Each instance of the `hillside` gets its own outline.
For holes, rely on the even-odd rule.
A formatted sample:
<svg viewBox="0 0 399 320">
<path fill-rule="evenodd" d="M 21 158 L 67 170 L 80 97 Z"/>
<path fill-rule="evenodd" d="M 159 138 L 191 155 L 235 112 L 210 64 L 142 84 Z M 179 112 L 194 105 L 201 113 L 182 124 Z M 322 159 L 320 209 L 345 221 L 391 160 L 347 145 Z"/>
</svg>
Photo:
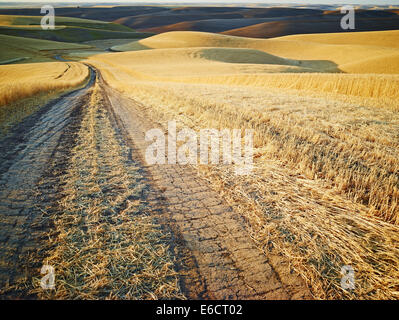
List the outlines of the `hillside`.
<svg viewBox="0 0 399 320">
<path fill-rule="evenodd" d="M 160 33 L 172 31 L 185 31 L 224 32 L 227 34 L 251 37 L 265 38 L 276 37 L 291 34 L 322 32 L 342 32 L 340 25 L 340 21 L 343 15 L 338 11 L 321 11 L 305 9 L 281 8 L 271 8 L 267 9 L 253 9 L 242 14 L 242 17 L 231 19 L 217 19 L 210 17 L 205 17 L 200 20 L 178 22 L 165 25 L 141 29 L 144 31 L 156 33 Z M 355 31 L 372 31 L 396 29 L 398 25 L 398 15 L 394 12 L 383 10 L 358 10 L 356 14 L 359 22 Z M 322 28 L 315 30 L 314 23 Z"/>
<path fill-rule="evenodd" d="M 114 23 L 104 22 L 103 21 L 86 19 L 65 17 L 55 16 L 55 26 L 72 26 L 84 28 L 97 29 L 112 31 L 132 32 L 133 30 L 128 27 Z M 0 26 L 40 26 L 42 16 L 28 16 L 6 15 L 0 15 Z"/>
<path fill-rule="evenodd" d="M 96 61 L 102 61 L 108 64 L 112 61 L 117 61 L 118 66 L 135 73 L 136 76 L 143 79 L 176 80 L 199 76 L 208 76 L 248 74 L 280 73 L 283 72 L 313 72 L 310 68 L 302 67 L 298 61 L 280 58 L 280 57 L 268 54 L 259 50 L 240 48 L 173 48 L 171 49 L 163 49 L 117 53 L 97 55 L 89 58 Z"/>
<path fill-rule="evenodd" d="M 274 39 L 288 40 L 303 41 L 307 41 L 328 44 L 351 45 L 370 45 L 384 47 L 397 48 L 399 49 L 399 30 L 394 30 L 392 31 L 366 32 L 349 32 L 344 35 L 341 33 L 317 34 L 293 35 L 276 38 Z"/>
<path fill-rule="evenodd" d="M 341 32 L 343 31 L 340 26 L 342 15 L 332 19 L 314 19 L 290 20 L 267 22 L 230 30 L 222 32 L 223 34 L 230 35 L 258 38 L 271 38 L 294 34 L 332 33 Z M 356 32 L 367 31 L 394 30 L 399 29 L 399 20 L 398 16 L 393 18 L 356 18 Z"/>
<path fill-rule="evenodd" d="M 37 62 L 54 61 L 51 51 L 56 50 L 77 50 L 90 48 L 90 46 L 82 44 L 67 43 L 52 41 L 10 36 L 0 34 L 0 64 L 22 61 L 27 62 Z"/>
<path fill-rule="evenodd" d="M 340 21 L 342 15 L 336 6 L 314 6 L 276 7 L 226 6 L 221 7 L 215 6 L 202 7 L 190 6 L 179 7 L 171 6 L 97 6 L 57 8 L 57 14 L 58 24 L 71 27 L 83 27 L 91 29 L 95 25 L 103 30 L 104 23 L 100 24 L 87 21 L 80 21 L 76 23 L 67 20 L 61 21 L 66 17 L 106 21 L 116 23 L 107 25 L 106 31 L 130 32 L 129 27 L 141 32 L 160 33 L 174 31 L 226 32 L 226 34 L 250 37 L 267 38 L 295 34 L 342 32 L 340 28 Z M 374 31 L 399 29 L 399 17 L 396 8 L 357 6 L 356 16 L 357 20 L 357 26 L 355 31 Z M 39 16 L 38 9 L 27 9 L 0 9 L 0 14 L 15 16 Z M 57 35 L 60 37 L 48 40 L 71 41 L 61 39 L 62 35 Z M 112 35 L 106 34 L 101 39 L 109 39 Z M 95 39 L 87 39 L 87 35 L 83 36 L 85 41 Z M 38 37 L 32 34 L 21 36 Z M 96 34 L 95 38 L 100 39 L 100 35 Z M 83 35 L 88 32 L 86 30 L 82 30 Z M 20 35 L 13 33 L 6 33 L 12 35 Z"/>
<path fill-rule="evenodd" d="M 126 38 L 129 39 L 136 39 L 145 37 L 152 34 L 136 32 L 128 27 L 106 22 L 92 20 L 60 17 L 56 17 L 55 24 L 55 30 L 48 31 L 44 30 L 40 27 L 41 16 L 12 16 L 2 15 L 0 18 L 0 34 L 22 37 L 68 42 L 80 42 L 93 40 Z"/>
<path fill-rule="evenodd" d="M 57 16 L 70 17 L 108 21 L 110 22 L 122 17 L 130 15 L 150 14 L 158 12 L 169 10 L 167 8 L 150 6 L 117 6 L 115 7 L 65 7 L 57 8 Z M 35 16 L 39 15 L 40 10 L 36 8 L 11 8 L 9 9 L 0 9 L 0 14 L 12 15 L 16 15 Z"/>
<path fill-rule="evenodd" d="M 321 14 L 323 11 L 310 9 L 278 8 L 259 8 L 255 9 L 251 8 L 230 7 L 204 7 L 200 8 L 192 7 L 187 7 L 183 8 L 175 8 L 168 11 L 164 11 L 154 14 L 150 14 L 135 16 L 130 16 L 115 20 L 115 22 L 137 29 L 153 32 L 157 31 L 162 32 L 176 30 L 171 27 L 175 24 L 183 26 L 191 27 L 202 24 L 207 26 L 200 31 L 219 32 L 218 29 L 229 27 L 229 29 L 234 28 L 235 24 L 252 24 L 269 19 L 283 19 L 297 16 L 308 15 Z M 199 30 L 197 29 L 179 29 L 182 30 Z"/>
<path fill-rule="evenodd" d="M 388 66 L 382 62 L 385 56 L 394 57 L 398 52 L 396 46 L 389 43 L 398 43 L 399 37 L 399 31 L 354 33 L 345 33 L 333 35 L 329 43 L 320 43 L 316 40 L 324 37 L 329 40 L 328 35 L 308 35 L 302 42 L 300 37 L 294 38 L 285 37 L 270 39 L 257 39 L 199 32 L 180 31 L 182 32 L 170 32 L 161 34 L 128 44 L 113 47 L 114 50 L 122 51 L 150 49 L 202 47 L 214 47 L 247 48 L 261 50 L 269 54 L 289 59 L 300 60 L 302 66 L 312 68 L 319 71 L 334 71 L 338 69 L 342 71 L 352 73 L 399 73 L 399 62 L 393 58 L 392 63 Z M 357 34 L 362 34 L 358 43 L 350 42 Z M 365 39 L 369 39 L 368 45 L 364 45 Z"/>
<path fill-rule="evenodd" d="M 212 32 L 216 33 L 249 26 L 265 22 L 275 21 L 282 20 L 290 19 L 295 19 L 295 17 L 278 17 L 274 18 L 249 18 L 227 19 L 211 19 L 190 21 L 186 21 L 168 25 L 164 25 L 159 27 L 154 27 L 146 29 L 142 29 L 143 31 L 157 33 L 162 33 L 172 31 L 193 31 Z"/>
</svg>

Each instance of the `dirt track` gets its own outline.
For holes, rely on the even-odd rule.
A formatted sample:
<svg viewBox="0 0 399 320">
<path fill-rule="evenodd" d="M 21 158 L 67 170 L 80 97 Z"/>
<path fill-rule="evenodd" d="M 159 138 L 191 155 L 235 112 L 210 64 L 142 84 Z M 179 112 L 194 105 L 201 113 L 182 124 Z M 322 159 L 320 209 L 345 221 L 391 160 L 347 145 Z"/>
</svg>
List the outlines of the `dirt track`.
<svg viewBox="0 0 399 320">
<path fill-rule="evenodd" d="M 31 272 L 25 262 L 33 250 L 40 248 L 44 230 L 44 226 L 39 225 L 37 220 L 41 213 L 37 201 L 35 192 L 37 188 L 36 184 L 43 174 L 59 142 L 59 139 L 71 122 L 71 116 L 82 104 L 82 100 L 94 82 L 95 76 L 93 72 L 90 80 L 85 88 L 73 92 L 50 103 L 15 127 L 9 135 L 0 142 L 1 153 L 0 158 L 0 238 L 1 242 L 0 259 L 0 289 L 13 283 Z"/>
<path fill-rule="evenodd" d="M 114 129 L 121 137 L 120 143 L 128 145 L 131 151 L 130 161 L 139 165 L 150 190 L 145 197 L 151 214 L 174 236 L 168 242 L 176 259 L 175 268 L 179 275 L 179 281 L 182 292 L 186 297 L 194 299 L 293 299 L 310 298 L 309 292 L 300 280 L 282 279 L 267 261 L 267 257 L 256 247 L 246 230 L 245 221 L 199 176 L 194 168 L 188 166 L 174 165 L 146 166 L 143 156 L 148 143 L 145 139 L 145 131 L 159 126 L 144 116 L 143 106 L 108 87 L 99 76 L 98 81 L 104 98 L 102 107 Z M 89 91 L 94 82 L 94 72 L 90 83 L 83 89 L 74 92 L 45 107 L 19 125 L 7 138 L 0 142 L 1 153 L 0 175 L 0 230 L 1 244 L 0 287 L 3 291 L 8 286 L 25 277 L 37 276 L 48 247 L 46 243 L 51 221 L 43 223 L 42 208 L 56 208 L 56 193 L 63 191 L 60 180 L 48 178 L 50 169 L 61 172 L 66 170 L 68 153 L 63 150 L 72 147 L 74 133 L 79 127 L 80 114 L 87 104 Z M 24 296 L 24 292 L 9 291 L 4 297 Z M 60 159 L 55 164 L 53 159 Z"/>
</svg>

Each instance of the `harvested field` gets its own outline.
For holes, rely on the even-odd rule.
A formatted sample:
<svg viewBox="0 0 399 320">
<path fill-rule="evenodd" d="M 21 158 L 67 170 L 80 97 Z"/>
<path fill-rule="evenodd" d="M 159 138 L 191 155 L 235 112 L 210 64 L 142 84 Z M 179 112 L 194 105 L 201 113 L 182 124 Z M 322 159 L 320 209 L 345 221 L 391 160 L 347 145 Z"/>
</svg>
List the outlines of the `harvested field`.
<svg viewBox="0 0 399 320">
<path fill-rule="evenodd" d="M 100 6 L 87 4 L 57 9 L 56 30 L 42 30 L 33 9 L 0 9 L 0 43 L 0 111 L 0 299 L 111 300 L 233 300 L 238 299 L 283 300 L 298 299 L 399 300 L 399 37 L 399 30 L 386 30 L 398 24 L 397 7 L 359 5 L 356 9 L 357 32 L 340 32 L 341 11 L 334 5 L 303 5 L 269 8 L 262 5 L 222 6 Z M 338 30 L 338 33 L 308 34 L 316 26 L 315 32 Z M 236 36 L 247 34 L 271 39 Z M 193 32 L 198 29 L 225 33 Z"/>
<path fill-rule="evenodd" d="M 273 256 L 268 247 L 276 248 L 277 253 L 284 252 L 284 256 L 310 286 L 315 297 L 322 298 L 376 298 L 391 299 L 396 297 L 396 269 L 391 266 L 398 262 L 397 231 L 398 216 L 397 161 L 396 129 L 399 124 L 396 108 L 379 108 L 375 101 L 384 101 L 384 96 L 374 96 L 368 100 L 370 106 L 364 106 L 347 94 L 345 103 L 340 94 L 332 94 L 324 97 L 320 94 L 306 95 L 307 91 L 269 88 L 265 91 L 254 86 L 214 85 L 183 83 L 139 79 L 133 68 L 131 72 L 122 64 L 119 69 L 116 63 L 107 64 L 102 57 L 98 61 L 94 58 L 90 61 L 101 70 L 106 81 L 126 95 L 130 96 L 150 109 L 148 115 L 165 124 L 169 119 L 178 119 L 181 126 L 193 128 L 249 128 L 255 130 L 256 175 L 240 180 L 224 167 L 209 167 L 203 169 L 214 185 L 246 217 L 255 238 L 268 257 Z M 340 290 L 340 267 L 350 261 L 354 263 L 363 287 L 351 296 Z M 350 251 L 349 247 L 356 247 L 351 258 L 347 258 Z M 279 262 L 278 256 L 275 261 L 275 268 Z M 388 289 L 385 280 L 392 284 Z M 282 78 L 290 75 L 276 75 Z M 308 246 L 309 240 L 315 245 Z"/>
</svg>

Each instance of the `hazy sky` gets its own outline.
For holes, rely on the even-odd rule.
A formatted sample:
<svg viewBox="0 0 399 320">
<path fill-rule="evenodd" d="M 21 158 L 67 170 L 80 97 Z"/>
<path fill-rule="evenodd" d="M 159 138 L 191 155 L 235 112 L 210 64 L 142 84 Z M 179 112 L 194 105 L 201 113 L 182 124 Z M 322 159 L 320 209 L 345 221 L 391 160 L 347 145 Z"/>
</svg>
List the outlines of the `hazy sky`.
<svg viewBox="0 0 399 320">
<path fill-rule="evenodd" d="M 70 3 L 83 2 L 112 3 L 132 3 L 130 4 L 140 3 L 199 3 L 203 2 L 208 3 L 249 3 L 247 4 L 256 3 L 266 3 L 264 4 L 273 3 L 271 4 L 279 3 L 286 4 L 290 3 L 303 4 L 361 4 L 366 5 L 370 4 L 381 5 L 399 5 L 399 0 L 302 0 L 283 0 L 280 2 L 277 0 L 247 0 L 249 1 L 241 0 L 140 0 L 136 1 L 122 0 L 75 0 L 68 1 L 68 0 L 24 0 L 0 0 L 0 3 L 5 2 L 11 2 L 15 3 L 22 2 L 38 2 L 43 3 L 60 2 L 65 3 L 72 2 Z"/>
<path fill-rule="evenodd" d="M 281 2 L 274 0 L 251 0 L 247 1 L 243 0 L 180 0 L 137 0 L 139 1 L 119 0 L 74 0 L 70 1 L 66 0 L 62 1 L 58 0 L 20 0 L 22 1 L 14 0 L 0 0 L 0 2 L 12 2 L 16 3 L 21 2 L 39 2 L 43 3 L 56 2 L 61 2 L 65 3 L 70 2 L 74 3 L 78 2 L 119 3 L 142 3 L 146 2 L 151 3 L 191 3 L 199 3 L 203 2 L 208 3 L 249 3 L 282 3 L 317 4 L 382 4 L 380 5 L 386 4 L 399 5 L 399 0 L 303 0 L 305 1 L 297 0 L 282 0 Z"/>
</svg>

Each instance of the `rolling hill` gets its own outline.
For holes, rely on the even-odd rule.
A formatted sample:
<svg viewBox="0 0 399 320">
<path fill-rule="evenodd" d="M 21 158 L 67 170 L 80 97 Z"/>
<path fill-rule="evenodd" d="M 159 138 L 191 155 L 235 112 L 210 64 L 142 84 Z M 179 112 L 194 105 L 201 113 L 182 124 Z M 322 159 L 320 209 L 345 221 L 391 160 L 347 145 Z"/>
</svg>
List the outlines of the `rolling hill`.
<svg viewBox="0 0 399 320">
<path fill-rule="evenodd" d="M 220 32 L 232 35 L 261 38 L 268 38 L 294 34 L 298 34 L 340 32 L 345 31 L 340 28 L 340 22 L 342 15 L 339 10 L 329 10 L 298 8 L 286 8 L 282 7 L 268 8 L 235 8 L 235 10 L 226 10 L 226 8 L 213 8 L 177 8 L 173 10 L 135 16 L 128 16 L 115 20 L 115 22 L 143 31 L 155 33 L 160 33 L 172 31 L 189 31 Z M 399 29 L 399 17 L 395 10 L 384 10 L 377 9 L 373 10 L 356 10 L 357 23 L 355 31 L 375 31 Z M 318 27 L 315 30 L 316 23 Z"/>
<path fill-rule="evenodd" d="M 114 23 L 106 22 L 95 20 L 76 18 L 65 17 L 55 16 L 55 26 L 71 26 L 84 28 L 97 29 L 111 31 L 131 32 L 135 31 L 130 28 L 125 26 Z M 0 15 L 0 26 L 40 26 L 42 16 L 28 16 L 6 15 Z"/>
<path fill-rule="evenodd" d="M 13 36 L 68 42 L 80 42 L 93 40 L 110 39 L 122 38 L 133 39 L 141 39 L 152 34 L 136 32 L 128 27 L 113 23 L 85 19 L 58 17 L 55 20 L 55 30 L 43 30 L 40 26 L 41 16 L 22 16 L 2 15 L 0 18 L 0 34 Z"/>
<path fill-rule="evenodd" d="M 395 48 L 399 49 L 398 33 L 399 31 L 396 30 L 392 31 L 369 32 L 349 33 L 345 33 L 345 36 L 341 33 L 317 34 L 291 35 L 274 39 L 288 40 L 303 41 L 307 41 L 328 44 L 351 45 L 369 45 L 385 47 Z"/>
<path fill-rule="evenodd" d="M 339 70 L 350 73 L 399 73 L 399 61 L 390 58 L 392 62 L 389 66 L 383 64 L 384 57 L 394 57 L 398 52 L 398 48 L 392 47 L 391 43 L 399 43 L 399 31 L 384 31 L 357 33 L 343 33 L 333 35 L 331 39 L 332 43 L 325 43 L 317 42 L 317 39 L 323 38 L 321 34 L 307 35 L 303 42 L 299 36 L 293 38 L 285 37 L 269 39 L 256 39 L 201 32 L 177 31 L 164 33 L 124 45 L 111 47 L 115 50 L 124 51 L 150 49 L 203 47 L 244 48 L 260 50 L 276 56 L 300 61 L 302 67 L 310 68 L 320 71 L 335 71 Z M 358 44 L 350 41 L 358 34 L 362 34 Z M 370 70 L 369 61 L 373 61 L 374 65 Z M 329 39 L 326 33 L 323 39 Z M 366 38 L 370 41 L 365 45 Z"/>
<path fill-rule="evenodd" d="M 265 22 L 276 21 L 281 20 L 292 19 L 296 17 L 277 17 L 275 18 L 249 18 L 227 19 L 211 19 L 191 21 L 186 21 L 168 25 L 164 25 L 159 27 L 155 27 L 146 29 L 142 29 L 142 31 L 150 32 L 155 33 L 160 33 L 172 31 L 191 31 L 214 32 L 219 32 L 228 31 L 232 29 L 241 28 Z"/>
<path fill-rule="evenodd" d="M 145 29 L 173 24 L 176 23 L 191 21 L 200 20 L 204 18 L 204 15 L 196 14 L 185 14 L 167 14 L 153 15 L 131 16 L 121 18 L 114 21 L 116 23 L 122 24 L 130 27 L 136 29 Z M 235 19 L 242 18 L 242 15 L 238 13 L 211 13 L 206 15 L 207 19 Z"/>
<path fill-rule="evenodd" d="M 151 14 L 169 10 L 168 8 L 153 6 L 124 6 L 102 7 L 74 7 L 71 6 L 67 7 L 61 7 L 56 9 L 56 16 L 70 17 L 108 21 L 110 22 L 126 16 L 146 14 Z M 11 15 L 15 15 L 36 16 L 40 14 L 40 9 L 36 8 L 10 8 L 8 9 L 0 9 L 0 14 Z"/>
<path fill-rule="evenodd" d="M 71 7 L 57 8 L 58 24 L 69 27 L 86 28 L 99 28 L 107 31 L 130 32 L 132 28 L 142 32 L 159 33 L 173 31 L 189 31 L 222 32 L 231 35 L 264 38 L 276 37 L 293 34 L 300 34 L 336 32 L 341 32 L 340 21 L 342 15 L 337 6 L 332 6 L 256 7 L 226 6 L 222 7 L 212 6 L 204 7 L 188 6 L 184 7 L 166 6 L 108 6 L 104 7 L 89 6 L 85 7 Z M 399 29 L 399 17 L 395 8 L 377 7 L 365 10 L 366 6 L 359 6 L 356 12 L 357 22 L 357 27 L 355 31 L 370 31 Z M 79 30 L 82 34 L 83 41 L 99 39 L 109 39 L 116 36 L 125 38 L 144 37 L 145 35 L 106 34 L 90 33 L 86 30 Z M 39 16 L 38 8 L 24 9 L 0 9 L 0 14 L 28 16 Z M 56 37 L 44 39 L 63 41 L 72 41 L 71 38 L 76 37 L 76 32 L 65 29 L 63 33 L 55 33 Z M 80 18 L 115 22 L 119 27 L 114 24 L 94 23 L 90 20 L 75 22 L 66 20 L 62 21 L 62 17 Z M 43 34 L 29 33 L 20 34 L 10 31 L 5 34 L 32 37 L 43 37 Z"/>
<path fill-rule="evenodd" d="M 330 18 L 326 19 L 322 17 L 317 19 L 290 20 L 267 22 L 234 29 L 222 32 L 223 34 L 256 38 L 272 38 L 286 35 L 301 34 L 326 33 L 348 32 L 342 30 L 340 26 L 340 22 L 342 15 L 334 19 Z M 360 18 L 356 19 L 356 32 L 367 31 L 371 31 L 394 30 L 399 29 L 399 17 L 395 17 L 393 18 Z"/>
<path fill-rule="evenodd" d="M 136 29 L 142 29 L 146 31 L 157 30 L 152 28 L 159 28 L 160 32 L 171 31 L 172 25 L 182 23 L 190 26 L 190 22 L 196 22 L 193 24 L 205 24 L 212 19 L 212 23 L 205 29 L 199 31 L 219 32 L 220 24 L 231 25 L 230 29 L 234 28 L 234 23 L 244 24 L 244 20 L 248 20 L 246 23 L 250 24 L 262 22 L 256 19 L 283 19 L 289 17 L 307 15 L 322 14 L 321 10 L 305 9 L 281 8 L 259 8 L 255 9 L 251 8 L 227 7 L 186 7 L 182 8 L 177 8 L 155 14 L 150 14 L 135 16 L 128 16 L 114 21 Z M 163 31 L 162 27 L 167 28 Z M 195 30 L 193 29 L 183 29 L 186 30 Z"/>
<path fill-rule="evenodd" d="M 207 48 L 200 47 L 196 48 L 182 48 L 162 49 L 106 54 L 92 56 L 89 60 L 102 61 L 109 63 L 112 61 L 117 61 L 118 66 L 130 70 L 134 70 L 135 74 L 140 78 L 147 79 L 161 79 L 163 80 L 195 77 L 200 75 L 203 76 L 227 74 L 231 75 L 238 74 L 249 74 L 305 72 L 314 72 L 314 70 L 301 66 L 300 61 L 285 59 L 277 56 L 271 55 L 259 50 L 243 48 Z"/>
<path fill-rule="evenodd" d="M 90 46 L 81 44 L 68 43 L 44 40 L 10 36 L 0 34 L 0 64 L 12 63 L 21 61 L 28 62 L 37 62 L 54 61 L 51 51 L 56 50 L 78 50 L 91 48 Z"/>
</svg>

